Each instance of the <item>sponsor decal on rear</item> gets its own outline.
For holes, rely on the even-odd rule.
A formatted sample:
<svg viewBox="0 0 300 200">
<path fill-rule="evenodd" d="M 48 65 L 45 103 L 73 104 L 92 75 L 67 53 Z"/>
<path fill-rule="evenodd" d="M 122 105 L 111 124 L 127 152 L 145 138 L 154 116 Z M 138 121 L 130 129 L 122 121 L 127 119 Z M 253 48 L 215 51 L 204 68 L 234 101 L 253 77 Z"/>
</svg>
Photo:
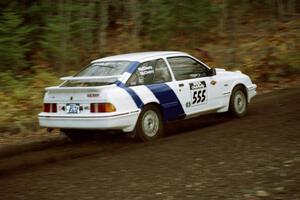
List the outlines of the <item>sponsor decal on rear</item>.
<svg viewBox="0 0 300 200">
<path fill-rule="evenodd" d="M 93 94 L 87 94 L 87 97 L 91 97 L 89 98 L 95 97 L 99 97 L 99 94 L 95 94 L 91 93 Z"/>
</svg>

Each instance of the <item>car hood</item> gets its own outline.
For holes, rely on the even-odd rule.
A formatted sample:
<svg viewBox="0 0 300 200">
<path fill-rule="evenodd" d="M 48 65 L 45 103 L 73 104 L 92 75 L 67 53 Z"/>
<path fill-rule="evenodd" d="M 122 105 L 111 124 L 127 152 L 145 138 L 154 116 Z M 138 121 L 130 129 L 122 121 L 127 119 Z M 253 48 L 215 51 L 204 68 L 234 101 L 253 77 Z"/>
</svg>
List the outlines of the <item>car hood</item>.
<svg viewBox="0 0 300 200">
<path fill-rule="evenodd" d="M 225 75 L 229 76 L 230 74 L 230 76 L 235 75 L 239 75 L 244 74 L 242 72 L 237 70 L 238 71 L 227 71 L 226 69 L 220 68 L 215 68 L 216 70 L 216 72 L 218 75 L 222 75 L 227 76 Z"/>
</svg>

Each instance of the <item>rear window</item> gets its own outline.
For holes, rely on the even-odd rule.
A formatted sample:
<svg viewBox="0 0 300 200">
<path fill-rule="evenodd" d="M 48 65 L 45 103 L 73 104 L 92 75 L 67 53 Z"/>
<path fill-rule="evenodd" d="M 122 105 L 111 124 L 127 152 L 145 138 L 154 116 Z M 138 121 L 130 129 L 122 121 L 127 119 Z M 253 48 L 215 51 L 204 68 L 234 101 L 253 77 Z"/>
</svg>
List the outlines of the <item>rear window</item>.
<svg viewBox="0 0 300 200">
<path fill-rule="evenodd" d="M 125 72 L 126 72 L 131 62 L 129 61 L 108 61 L 106 62 L 98 62 L 92 63 L 89 65 L 84 69 L 76 74 L 74 77 L 82 77 L 101 76 L 108 76 L 121 75 Z M 78 87 L 95 86 L 99 86 L 113 84 L 117 79 L 116 77 L 115 79 L 97 80 L 84 80 L 86 81 L 78 80 L 67 81 L 61 86 L 64 87 Z"/>
<path fill-rule="evenodd" d="M 120 75 L 124 73 L 127 69 L 129 66 L 130 62 L 128 61 L 109 61 L 105 62 L 98 62 L 92 63 L 87 67 L 75 75 L 75 77 L 86 76 L 105 76 Z"/>
</svg>

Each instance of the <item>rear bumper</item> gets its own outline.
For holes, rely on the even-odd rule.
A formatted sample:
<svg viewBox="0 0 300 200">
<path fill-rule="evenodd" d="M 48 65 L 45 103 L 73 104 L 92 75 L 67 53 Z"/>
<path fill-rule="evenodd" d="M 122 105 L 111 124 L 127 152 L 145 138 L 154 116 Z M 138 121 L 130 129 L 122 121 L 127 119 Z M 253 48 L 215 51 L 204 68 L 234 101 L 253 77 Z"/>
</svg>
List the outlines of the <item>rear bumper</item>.
<svg viewBox="0 0 300 200">
<path fill-rule="evenodd" d="M 42 127 L 51 128 L 77 129 L 85 129 L 108 130 L 121 130 L 125 132 L 129 132 L 134 130 L 139 114 L 139 111 L 127 113 L 115 115 L 97 116 L 85 116 L 55 115 L 47 113 L 40 113 L 38 117 L 40 126 Z"/>
<path fill-rule="evenodd" d="M 257 92 L 256 91 L 257 85 L 255 84 L 253 84 L 247 87 L 248 93 L 248 102 L 250 102 L 253 97 L 256 96 Z"/>
</svg>

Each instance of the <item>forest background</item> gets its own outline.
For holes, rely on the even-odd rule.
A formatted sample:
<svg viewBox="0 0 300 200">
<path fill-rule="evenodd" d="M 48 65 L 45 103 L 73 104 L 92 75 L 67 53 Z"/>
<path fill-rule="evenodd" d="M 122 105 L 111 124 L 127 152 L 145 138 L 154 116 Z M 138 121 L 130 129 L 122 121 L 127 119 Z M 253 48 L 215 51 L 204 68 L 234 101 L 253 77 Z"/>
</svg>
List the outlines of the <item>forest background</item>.
<svg viewBox="0 0 300 200">
<path fill-rule="evenodd" d="M 231 70 L 239 70 L 250 75 L 254 82 L 260 85 L 266 83 L 282 84 L 283 80 L 292 80 L 299 77 L 300 67 L 300 1 L 294 0 L 126 0 L 21 0 L 17 1 L 1 0 L 0 5 L 0 134 L 13 134 L 18 133 L 29 134 L 38 130 L 37 115 L 42 109 L 43 96 L 45 87 L 60 83 L 59 77 L 70 75 L 82 68 L 90 61 L 100 57 L 122 53 L 158 50 L 178 50 L 190 53 L 213 67 L 219 67 Z"/>
</svg>

